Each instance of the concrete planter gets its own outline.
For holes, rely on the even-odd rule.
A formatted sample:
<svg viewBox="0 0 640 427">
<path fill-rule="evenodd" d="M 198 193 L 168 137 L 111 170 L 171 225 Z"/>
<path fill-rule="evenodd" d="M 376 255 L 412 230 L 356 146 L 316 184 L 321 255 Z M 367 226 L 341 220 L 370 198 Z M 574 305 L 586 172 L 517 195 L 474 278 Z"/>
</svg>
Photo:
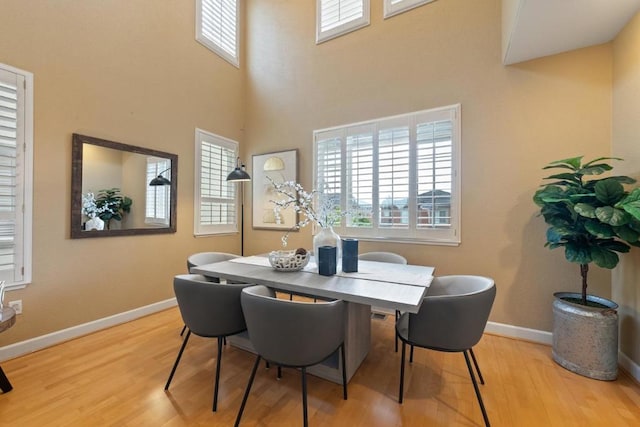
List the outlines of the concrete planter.
<svg viewBox="0 0 640 427">
<path fill-rule="evenodd" d="M 616 380 L 618 370 L 618 323 L 617 304 L 604 298 L 588 295 L 587 300 L 603 304 L 606 308 L 588 307 L 566 301 L 562 298 L 582 298 L 579 293 L 558 292 L 554 294 L 555 300 L 553 304 L 553 347 L 552 352 L 554 361 L 571 371 L 587 377 L 602 380 Z"/>
</svg>

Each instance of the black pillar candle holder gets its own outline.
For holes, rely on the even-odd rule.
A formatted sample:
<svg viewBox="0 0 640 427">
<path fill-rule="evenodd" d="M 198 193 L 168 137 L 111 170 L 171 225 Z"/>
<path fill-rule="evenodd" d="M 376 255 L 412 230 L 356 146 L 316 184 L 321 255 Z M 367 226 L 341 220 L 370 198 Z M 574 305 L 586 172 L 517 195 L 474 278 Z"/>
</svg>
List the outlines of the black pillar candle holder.
<svg viewBox="0 0 640 427">
<path fill-rule="evenodd" d="M 318 248 L 318 271 L 320 275 L 327 276 L 331 276 L 336 274 L 336 258 L 337 248 L 334 246 L 322 246 Z"/>
<path fill-rule="evenodd" d="M 342 272 L 358 272 L 358 239 L 342 239 Z"/>
</svg>

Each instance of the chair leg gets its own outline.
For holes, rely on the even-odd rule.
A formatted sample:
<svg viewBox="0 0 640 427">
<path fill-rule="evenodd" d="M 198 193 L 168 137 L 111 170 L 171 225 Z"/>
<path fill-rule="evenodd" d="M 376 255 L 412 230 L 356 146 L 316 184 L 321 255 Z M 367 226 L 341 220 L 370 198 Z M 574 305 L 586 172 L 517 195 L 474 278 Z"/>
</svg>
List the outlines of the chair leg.
<svg viewBox="0 0 640 427">
<path fill-rule="evenodd" d="M 414 347 L 415 346 L 411 345 L 410 350 L 410 358 L 409 362 L 412 363 L 413 363 Z"/>
<path fill-rule="evenodd" d="M 346 364 L 345 351 L 344 342 L 341 346 L 342 368 L 343 390 L 343 400 L 347 400 L 348 396 L 347 395 L 347 389 L 346 368 Z"/>
<path fill-rule="evenodd" d="M 254 364 L 246 390 L 235 422 L 234 427 L 238 427 L 246 404 L 247 399 L 255 377 L 257 369 L 259 365 L 261 359 L 261 355 L 258 355 Z"/>
<path fill-rule="evenodd" d="M 165 392 L 169 387 L 171 382 L 180 360 L 188 341 L 191 334 L 191 330 L 188 330 L 186 335 L 183 341 L 183 343 L 180 349 L 176 360 L 170 374 L 164 389 L 165 389 Z"/>
<path fill-rule="evenodd" d="M 402 404 L 403 402 L 403 396 L 404 378 L 405 362 L 406 344 L 403 340 L 402 342 L 401 363 L 400 376 L 399 397 L 399 403 Z"/>
<path fill-rule="evenodd" d="M 302 367 L 301 369 L 302 385 L 302 389 L 303 411 L 303 425 L 304 427 L 308 427 L 308 419 L 307 402 L 306 371 L 306 367 Z"/>
<path fill-rule="evenodd" d="M 186 325 L 183 325 L 183 327 L 180 333 L 180 336 L 183 336 L 185 331 L 186 331 L 186 327 L 187 329 Z"/>
<path fill-rule="evenodd" d="M 277 378 L 278 380 L 282 378 L 282 368 L 279 364 L 277 367 Z"/>
<path fill-rule="evenodd" d="M 486 427 L 490 427 L 490 423 L 486 411 L 476 379 L 469 358 L 467 350 L 463 352 L 469 373 L 473 384 L 478 401 L 480 406 Z"/>
<path fill-rule="evenodd" d="M 398 350 L 398 342 L 399 340 L 397 330 L 395 332 L 395 351 L 397 354 Z M 397 322 L 399 319 L 400 315 L 400 311 L 396 309 L 395 314 L 395 321 Z"/>
<path fill-rule="evenodd" d="M 472 348 L 470 348 L 469 351 L 471 356 L 477 373 L 481 384 L 484 385 L 485 383 L 480 370 L 479 366 Z"/>
<path fill-rule="evenodd" d="M 217 408 L 218 393 L 220 372 L 221 365 L 222 347 L 223 341 L 222 337 L 218 337 L 217 342 L 217 351 L 216 370 L 215 377 L 214 392 L 212 410 L 214 412 L 216 412 Z"/>
<path fill-rule="evenodd" d="M 3 393 L 7 393 L 13 389 L 13 388 L 9 380 L 5 374 L 1 367 L 0 368 L 0 389 Z"/>
</svg>

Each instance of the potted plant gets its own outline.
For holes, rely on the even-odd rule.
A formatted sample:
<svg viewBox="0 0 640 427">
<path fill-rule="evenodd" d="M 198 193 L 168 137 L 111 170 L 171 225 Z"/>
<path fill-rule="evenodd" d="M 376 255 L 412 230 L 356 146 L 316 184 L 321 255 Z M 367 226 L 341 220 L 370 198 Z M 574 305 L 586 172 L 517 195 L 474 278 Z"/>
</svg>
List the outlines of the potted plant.
<svg viewBox="0 0 640 427">
<path fill-rule="evenodd" d="M 597 179 L 588 179 L 589 176 L 600 175 L 614 169 L 606 162 L 620 158 L 602 157 L 583 164 L 581 156 L 552 162 L 542 169 L 560 169 L 559 173 L 546 177 L 550 182 L 543 184 L 533 197 L 535 203 L 541 208 L 540 214 L 548 225 L 545 246 L 554 249 L 563 247 L 566 259 L 570 262 L 579 264 L 582 286 L 581 293 L 561 292 L 554 294 L 553 358 L 559 364 L 572 371 L 588 377 L 610 381 L 617 377 L 618 327 L 617 304 L 607 299 L 587 294 L 589 264 L 593 263 L 601 268 L 612 269 L 619 263 L 618 253 L 627 253 L 632 245 L 640 247 L 640 188 L 625 190 L 625 185 L 633 184 L 637 181 L 627 176 L 609 176 Z"/>
<path fill-rule="evenodd" d="M 132 203 L 132 199 L 126 196 L 122 195 L 119 188 L 112 188 L 110 189 L 104 189 L 99 191 L 96 200 L 97 207 L 100 211 L 99 217 L 103 220 L 108 230 L 111 229 L 111 220 L 115 220 L 120 221 L 124 218 L 125 214 L 130 212 Z"/>
</svg>

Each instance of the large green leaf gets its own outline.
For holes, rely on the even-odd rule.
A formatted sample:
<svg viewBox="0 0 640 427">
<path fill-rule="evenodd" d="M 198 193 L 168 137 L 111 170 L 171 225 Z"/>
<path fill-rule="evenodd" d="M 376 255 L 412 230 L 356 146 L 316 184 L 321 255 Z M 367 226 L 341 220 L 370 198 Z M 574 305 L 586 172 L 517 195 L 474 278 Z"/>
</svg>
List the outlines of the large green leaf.
<svg viewBox="0 0 640 427">
<path fill-rule="evenodd" d="M 616 205 L 616 207 L 620 207 L 636 219 L 640 221 L 640 188 L 636 188 L 630 192 L 627 196 Z"/>
<path fill-rule="evenodd" d="M 613 205 L 619 201 L 624 197 L 625 193 L 624 188 L 621 183 L 615 180 L 609 179 L 605 179 L 596 183 L 594 188 L 597 199 L 604 204 L 609 205 Z"/>
<path fill-rule="evenodd" d="M 613 226 L 621 226 L 627 224 L 629 221 L 629 217 L 627 213 L 623 210 L 619 209 L 609 206 L 602 207 L 596 208 L 596 216 L 600 221 Z"/>
<path fill-rule="evenodd" d="M 605 172 L 609 171 L 613 169 L 613 167 L 607 164 L 601 163 L 603 164 L 595 164 L 578 170 L 577 173 L 583 175 L 599 175 Z"/>
<path fill-rule="evenodd" d="M 565 246 L 565 256 L 568 261 L 581 264 L 589 264 L 592 260 L 591 251 L 588 245 L 581 245 L 574 242 L 568 242 Z"/>
<path fill-rule="evenodd" d="M 583 167 L 587 167 L 591 166 L 595 163 L 604 160 L 623 160 L 622 158 L 612 157 L 599 157 L 584 164 Z"/>
<path fill-rule="evenodd" d="M 557 179 L 565 181 L 570 181 L 576 184 L 580 184 L 580 179 L 573 173 L 559 173 L 561 174 L 556 174 L 543 178 L 544 179 Z"/>
<path fill-rule="evenodd" d="M 606 179 L 611 179 L 621 183 L 622 184 L 633 184 L 637 182 L 637 180 L 628 176 L 611 176 Z"/>
<path fill-rule="evenodd" d="M 574 210 L 580 215 L 584 217 L 591 218 L 596 218 L 596 208 L 593 206 L 589 204 L 585 203 L 578 203 L 574 206 Z"/>
<path fill-rule="evenodd" d="M 554 244 L 560 242 L 562 239 L 562 234 L 558 233 L 553 227 L 551 227 L 547 229 L 547 233 L 546 234 L 547 240 L 550 244 Z"/>
<path fill-rule="evenodd" d="M 602 239 L 611 238 L 615 236 L 613 229 L 610 225 L 602 223 L 598 221 L 585 221 L 585 229 L 592 235 L 598 238 Z"/>
<path fill-rule="evenodd" d="M 619 258 L 617 254 L 613 251 L 596 246 L 591 248 L 591 257 L 594 263 L 600 267 L 609 269 L 613 269 L 619 263 Z"/>
<path fill-rule="evenodd" d="M 621 239 L 627 242 L 637 242 L 640 237 L 640 233 L 627 225 L 619 227 L 614 227 L 614 231 L 619 237 Z"/>
<path fill-rule="evenodd" d="M 630 246 L 626 243 L 611 239 L 612 240 L 601 241 L 598 245 L 598 246 L 609 250 L 618 252 L 625 253 L 629 252 L 630 248 Z"/>
<path fill-rule="evenodd" d="M 550 162 L 548 166 L 544 167 L 544 169 L 555 167 L 561 167 L 570 168 L 577 171 L 581 166 L 581 161 L 584 156 L 569 158 Z"/>
</svg>

